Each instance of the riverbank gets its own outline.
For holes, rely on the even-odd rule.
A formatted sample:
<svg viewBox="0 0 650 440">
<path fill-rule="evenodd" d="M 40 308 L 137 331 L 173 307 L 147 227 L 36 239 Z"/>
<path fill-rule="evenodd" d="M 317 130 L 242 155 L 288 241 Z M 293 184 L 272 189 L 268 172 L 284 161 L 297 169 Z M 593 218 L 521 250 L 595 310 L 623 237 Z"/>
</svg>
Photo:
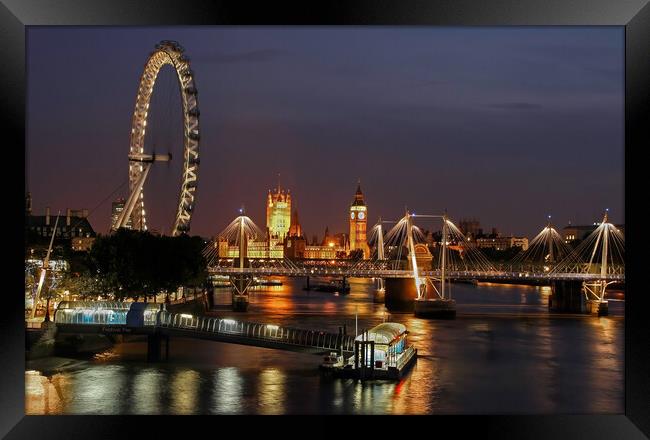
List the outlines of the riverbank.
<svg viewBox="0 0 650 440">
<path fill-rule="evenodd" d="M 59 373 L 69 372 L 86 368 L 91 364 L 88 359 L 71 358 L 55 356 L 50 356 L 33 359 L 28 359 L 25 364 L 26 372 L 33 371 L 37 371 L 45 375 L 50 376 Z"/>
</svg>

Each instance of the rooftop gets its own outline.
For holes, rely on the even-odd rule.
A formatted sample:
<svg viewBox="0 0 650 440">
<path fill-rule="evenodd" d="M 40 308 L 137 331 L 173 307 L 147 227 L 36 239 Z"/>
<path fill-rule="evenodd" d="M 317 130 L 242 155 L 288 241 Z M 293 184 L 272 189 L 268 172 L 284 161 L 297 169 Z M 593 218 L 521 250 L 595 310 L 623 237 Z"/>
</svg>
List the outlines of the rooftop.
<svg viewBox="0 0 650 440">
<path fill-rule="evenodd" d="M 407 330 L 403 324 L 397 323 L 389 322 L 387 323 L 383 323 L 367 331 L 368 340 L 383 344 L 388 344 Z M 362 340 L 364 335 L 362 334 L 355 338 L 355 340 Z"/>
</svg>

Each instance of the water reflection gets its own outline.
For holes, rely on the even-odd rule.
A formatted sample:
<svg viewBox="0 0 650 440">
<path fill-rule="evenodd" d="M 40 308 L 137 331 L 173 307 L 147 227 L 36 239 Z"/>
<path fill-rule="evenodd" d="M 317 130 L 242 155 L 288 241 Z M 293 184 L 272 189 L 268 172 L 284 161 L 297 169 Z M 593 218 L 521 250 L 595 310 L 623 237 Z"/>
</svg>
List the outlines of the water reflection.
<svg viewBox="0 0 650 440">
<path fill-rule="evenodd" d="M 134 373 L 133 390 L 133 407 L 132 411 L 136 414 L 161 414 L 166 409 L 162 407 L 162 394 L 161 392 L 164 388 L 163 380 L 165 379 L 163 373 L 154 368 L 145 368 Z"/>
<path fill-rule="evenodd" d="M 237 368 L 232 367 L 220 369 L 216 371 L 213 377 L 213 404 L 216 413 L 228 414 L 233 413 L 238 413 L 242 412 L 242 379 Z"/>
<path fill-rule="evenodd" d="M 146 342 L 126 341 L 73 371 L 46 373 L 37 369 L 26 371 L 26 413 L 31 414 L 305 414 L 438 414 L 461 413 L 482 414 L 517 413 L 621 413 L 623 409 L 623 319 L 614 317 L 550 316 L 547 309 L 550 287 L 454 284 L 454 297 L 458 303 L 459 317 L 451 321 L 422 320 L 408 314 L 389 314 L 383 305 L 373 303 L 373 283 L 351 280 L 351 294 L 338 296 L 325 292 L 302 291 L 304 280 L 284 279 L 282 286 L 261 286 L 251 295 L 251 306 L 243 319 L 337 332 L 339 326 L 346 325 L 348 333 L 353 333 L 356 313 L 359 329 L 370 328 L 389 318 L 407 325 L 410 341 L 418 348 L 418 359 L 412 370 L 399 382 L 378 381 L 365 383 L 322 376 L 316 368 L 322 359 L 312 355 L 173 337 L 169 361 L 158 363 L 142 363 Z M 228 311 L 219 313 L 239 320 L 244 316 Z"/>
<path fill-rule="evenodd" d="M 187 369 L 176 372 L 172 377 L 170 390 L 171 392 L 171 412 L 175 414 L 192 414 L 196 412 L 198 408 L 197 401 L 197 395 L 200 384 L 199 372 Z"/>
<path fill-rule="evenodd" d="M 285 396 L 285 373 L 276 368 L 265 369 L 260 372 L 258 384 L 259 406 L 259 413 L 264 414 L 285 414 L 284 400 Z"/>
</svg>

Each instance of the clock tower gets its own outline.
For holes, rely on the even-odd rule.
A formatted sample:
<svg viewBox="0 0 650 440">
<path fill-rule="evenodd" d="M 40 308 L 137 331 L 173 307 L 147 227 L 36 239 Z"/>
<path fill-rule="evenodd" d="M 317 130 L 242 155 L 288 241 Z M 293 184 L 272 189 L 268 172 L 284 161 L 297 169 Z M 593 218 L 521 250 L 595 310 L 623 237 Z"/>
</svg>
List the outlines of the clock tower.
<svg viewBox="0 0 650 440">
<path fill-rule="evenodd" d="M 360 181 L 359 179 L 357 190 L 353 201 L 349 210 L 350 232 L 350 251 L 361 249 L 363 252 L 363 258 L 366 259 L 370 257 L 369 247 L 367 243 L 366 233 L 367 225 L 367 209 L 360 186 Z"/>
</svg>

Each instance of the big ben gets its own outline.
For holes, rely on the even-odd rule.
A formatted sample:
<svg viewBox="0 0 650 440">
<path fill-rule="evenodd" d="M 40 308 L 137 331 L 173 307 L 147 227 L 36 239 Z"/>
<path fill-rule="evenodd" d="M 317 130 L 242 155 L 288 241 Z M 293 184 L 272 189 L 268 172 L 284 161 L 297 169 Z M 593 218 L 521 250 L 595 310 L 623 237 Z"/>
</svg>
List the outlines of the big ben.
<svg viewBox="0 0 650 440">
<path fill-rule="evenodd" d="M 367 208 L 364 200 L 359 181 L 353 202 L 350 206 L 349 214 L 350 228 L 350 251 L 358 250 L 359 249 L 363 251 L 363 258 L 365 259 L 369 258 L 370 254 L 369 247 L 366 240 L 367 218 Z"/>
</svg>

